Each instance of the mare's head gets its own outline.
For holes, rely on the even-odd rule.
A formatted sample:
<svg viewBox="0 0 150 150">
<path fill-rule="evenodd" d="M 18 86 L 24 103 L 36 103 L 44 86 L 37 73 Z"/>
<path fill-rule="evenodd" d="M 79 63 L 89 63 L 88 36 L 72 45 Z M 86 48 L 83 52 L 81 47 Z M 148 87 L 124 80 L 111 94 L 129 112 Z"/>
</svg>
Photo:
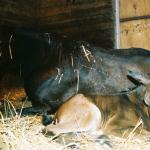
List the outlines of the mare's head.
<svg viewBox="0 0 150 150">
<path fill-rule="evenodd" d="M 128 76 L 132 78 L 132 79 L 136 81 L 140 84 L 142 84 L 142 88 L 138 88 L 137 94 L 139 94 L 141 100 L 142 99 L 146 105 L 150 107 L 150 76 L 147 74 L 146 74 L 139 72 L 129 71 L 128 74 Z"/>
</svg>

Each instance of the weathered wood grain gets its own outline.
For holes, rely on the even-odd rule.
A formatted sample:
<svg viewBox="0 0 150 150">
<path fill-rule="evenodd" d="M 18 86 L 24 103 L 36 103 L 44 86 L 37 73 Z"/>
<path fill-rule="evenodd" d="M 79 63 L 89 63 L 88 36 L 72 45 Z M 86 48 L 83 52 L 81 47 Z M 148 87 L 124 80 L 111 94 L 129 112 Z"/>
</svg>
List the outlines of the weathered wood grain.
<svg viewBox="0 0 150 150">
<path fill-rule="evenodd" d="M 112 47 L 114 46 L 113 37 L 114 36 L 113 31 L 113 18 L 112 1 L 110 0 L 75 0 L 75 4 L 71 4 L 67 5 L 66 4 L 65 0 L 62 0 L 58 2 L 58 0 L 46 0 L 44 1 L 40 1 L 39 6 L 38 18 L 39 22 L 39 26 L 41 29 L 45 29 L 47 31 L 57 32 L 58 33 L 67 35 L 74 39 L 80 40 L 84 40 L 95 44 L 100 46 L 107 47 Z"/>
<path fill-rule="evenodd" d="M 36 5 L 35 1 L 31 0 L 0 0 L 0 25 L 5 25 L 22 26 L 30 26 L 35 22 L 36 16 Z"/>
<path fill-rule="evenodd" d="M 84 40 L 100 46 L 113 48 L 114 44 L 114 36 L 113 15 L 112 0 L 75 0 L 75 4 L 66 4 L 66 0 L 0 0 L 0 25 L 18 26 L 25 27 L 31 27 L 42 30 L 47 31 L 54 32 L 67 35 L 74 39 L 79 40 Z"/>
<path fill-rule="evenodd" d="M 143 20 L 138 20 L 127 22 L 121 23 L 121 46 L 122 48 L 137 47 L 145 48 L 150 50 L 150 19 L 147 19 Z"/>
<path fill-rule="evenodd" d="M 121 19 L 126 18 L 130 18 L 139 16 L 143 16 L 150 15 L 150 0 L 120 0 L 120 17 Z"/>
</svg>

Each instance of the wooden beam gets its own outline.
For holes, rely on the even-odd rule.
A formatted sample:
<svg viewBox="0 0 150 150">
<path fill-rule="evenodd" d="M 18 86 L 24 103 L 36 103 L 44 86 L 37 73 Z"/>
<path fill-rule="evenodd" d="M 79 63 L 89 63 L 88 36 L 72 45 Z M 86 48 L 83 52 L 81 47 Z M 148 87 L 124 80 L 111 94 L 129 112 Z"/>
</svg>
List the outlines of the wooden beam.
<svg viewBox="0 0 150 150">
<path fill-rule="evenodd" d="M 150 15 L 145 15 L 143 16 L 137 16 L 133 17 L 125 18 L 120 19 L 120 22 L 124 22 L 136 20 L 149 19 L 150 19 Z"/>
</svg>

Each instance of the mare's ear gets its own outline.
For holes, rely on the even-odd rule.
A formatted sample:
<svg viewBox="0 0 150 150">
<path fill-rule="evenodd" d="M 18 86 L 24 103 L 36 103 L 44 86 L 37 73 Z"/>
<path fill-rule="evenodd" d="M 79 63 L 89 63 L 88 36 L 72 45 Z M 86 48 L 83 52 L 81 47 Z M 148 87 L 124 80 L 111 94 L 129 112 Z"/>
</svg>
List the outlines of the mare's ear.
<svg viewBox="0 0 150 150">
<path fill-rule="evenodd" d="M 144 97 L 144 101 L 146 105 L 150 107 L 150 83 L 146 88 L 145 94 Z"/>
<path fill-rule="evenodd" d="M 150 76 L 147 74 L 145 74 L 141 72 L 128 71 L 128 72 L 127 76 L 131 78 L 144 85 L 146 85 L 150 84 Z"/>
</svg>

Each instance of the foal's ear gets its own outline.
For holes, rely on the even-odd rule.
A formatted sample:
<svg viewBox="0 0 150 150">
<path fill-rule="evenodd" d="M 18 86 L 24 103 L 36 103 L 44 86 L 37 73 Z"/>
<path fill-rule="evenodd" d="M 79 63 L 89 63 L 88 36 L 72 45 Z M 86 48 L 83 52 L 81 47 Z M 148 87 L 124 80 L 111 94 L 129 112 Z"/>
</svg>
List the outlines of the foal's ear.
<svg viewBox="0 0 150 150">
<path fill-rule="evenodd" d="M 142 85 L 146 85 L 150 84 L 150 76 L 147 74 L 145 74 L 141 72 L 128 71 L 128 72 L 127 76 L 130 77 L 135 80 L 138 81 L 138 82 L 144 84 Z"/>
</svg>

